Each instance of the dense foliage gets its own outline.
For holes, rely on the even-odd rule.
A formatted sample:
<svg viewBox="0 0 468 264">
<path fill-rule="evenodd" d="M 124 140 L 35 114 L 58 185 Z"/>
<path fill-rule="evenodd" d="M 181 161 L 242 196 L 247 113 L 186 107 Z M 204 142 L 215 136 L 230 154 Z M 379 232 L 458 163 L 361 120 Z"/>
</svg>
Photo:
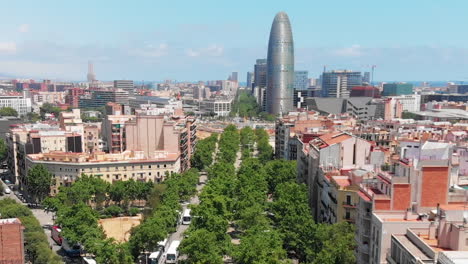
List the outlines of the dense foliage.
<svg viewBox="0 0 468 264">
<path fill-rule="evenodd" d="M 272 159 L 273 157 L 273 149 L 271 145 L 269 143 L 269 136 L 267 132 L 263 129 L 257 129 L 255 130 L 256 140 L 256 144 L 258 153 L 258 157 L 262 163 L 264 163 Z"/>
<path fill-rule="evenodd" d="M 187 263 L 222 263 L 223 256 L 231 256 L 236 263 L 288 263 L 288 259 L 298 259 L 300 263 L 351 263 L 355 261 L 353 252 L 354 244 L 354 231 L 348 223 L 330 225 L 314 223 L 309 209 L 306 185 L 296 183 L 296 162 L 281 160 L 272 160 L 272 150 L 268 143 L 268 134 L 263 130 L 256 130 L 255 135 L 259 158 L 251 158 L 252 152 L 248 150 L 248 156 L 243 154 L 243 160 L 237 174 L 231 159 L 225 160 L 223 154 L 218 155 L 218 159 L 208 171 L 210 179 L 200 195 L 200 204 L 192 209 L 193 221 L 186 234 L 189 238 L 182 241 L 181 252 L 189 257 Z M 231 127 L 225 130 L 221 137 L 219 149 L 233 150 L 236 143 L 241 145 L 244 152 L 252 142 L 251 131 L 247 128 L 240 130 L 240 137 L 234 136 L 235 130 Z"/>
<path fill-rule="evenodd" d="M 143 251 L 153 251 L 157 248 L 157 243 L 168 237 L 169 233 L 175 232 L 179 215 L 181 212 L 180 200 L 187 200 L 196 193 L 196 186 L 198 181 L 199 173 L 197 169 L 191 169 L 181 174 L 174 174 L 167 179 L 162 183 L 155 186 L 150 198 L 152 210 L 142 224 L 132 229 L 129 244 L 130 250 L 135 258 Z"/>
<path fill-rule="evenodd" d="M 237 96 L 236 100 L 232 106 L 231 115 L 231 116 L 235 116 L 237 113 L 239 117 L 256 117 L 260 111 L 260 108 L 256 101 L 255 97 L 249 93 L 245 91 L 241 91 Z"/>
<path fill-rule="evenodd" d="M 8 116 L 17 117 L 18 115 L 18 113 L 14 108 L 10 107 L 4 107 L 0 109 L 0 116 Z"/>
<path fill-rule="evenodd" d="M 196 149 L 192 157 L 191 158 L 191 166 L 200 170 L 202 170 L 206 168 L 212 164 L 213 160 L 213 154 L 215 150 L 218 136 L 217 134 L 213 134 L 209 137 L 204 139 L 197 142 Z"/>
<path fill-rule="evenodd" d="M 33 201 L 38 202 L 42 202 L 43 199 L 48 196 L 50 192 L 50 188 L 52 181 L 52 175 L 43 164 L 39 164 L 34 166 L 28 171 L 26 179 L 27 181 L 27 191 Z"/>
<path fill-rule="evenodd" d="M 137 208 L 131 207 L 134 203 L 145 199 L 150 193 L 154 183 L 148 182 L 143 182 L 131 180 L 127 181 L 120 181 L 110 184 L 100 178 L 83 175 L 69 187 L 61 187 L 60 192 L 54 197 L 50 197 L 45 200 L 43 204 L 50 210 L 56 211 L 57 218 L 55 223 L 62 227 L 62 236 L 72 243 L 79 243 L 83 245 L 86 251 L 95 255 L 98 263 L 133 263 L 133 258 L 130 253 L 128 243 L 118 243 L 114 240 L 106 237 L 102 229 L 98 223 L 99 219 L 123 214 L 134 215 Z"/>
<path fill-rule="evenodd" d="M 266 112 L 262 112 L 261 106 L 257 102 L 256 98 L 251 94 L 247 91 L 242 91 L 238 93 L 235 101 L 232 106 L 232 110 L 231 111 L 230 116 L 233 117 L 237 115 L 243 118 L 259 118 L 271 122 L 276 120 L 276 116 L 270 114 Z"/>
<path fill-rule="evenodd" d="M 49 103 L 44 103 L 40 108 L 40 115 L 43 121 L 45 119 L 45 115 L 48 114 L 53 114 L 55 118 L 58 118 L 60 113 L 60 112 L 64 111 L 59 107 Z"/>
<path fill-rule="evenodd" d="M 27 258 L 34 264 L 55 264 L 62 263 L 61 258 L 50 249 L 47 238 L 37 219 L 33 215 L 30 209 L 23 205 L 16 203 L 13 199 L 7 198 L 0 201 L 0 212 L 1 218 L 19 218 L 24 227 L 24 235 L 26 254 Z"/>
<path fill-rule="evenodd" d="M 229 163 L 233 163 L 236 161 L 237 153 L 239 149 L 240 137 L 239 133 L 237 129 L 234 125 L 228 125 L 223 132 L 220 137 L 219 144 L 218 161 Z"/>
</svg>

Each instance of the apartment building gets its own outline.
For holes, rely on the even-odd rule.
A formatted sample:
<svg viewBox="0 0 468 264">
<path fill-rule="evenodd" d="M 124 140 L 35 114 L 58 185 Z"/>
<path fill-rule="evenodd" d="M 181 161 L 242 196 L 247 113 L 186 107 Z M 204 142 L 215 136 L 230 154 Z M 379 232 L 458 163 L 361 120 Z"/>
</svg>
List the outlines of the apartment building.
<svg viewBox="0 0 468 264">
<path fill-rule="evenodd" d="M 333 120 L 327 117 L 318 115 L 318 112 L 308 111 L 304 111 L 302 112 L 290 112 L 288 115 L 278 119 L 275 125 L 275 157 L 279 159 L 296 160 L 297 158 L 297 152 L 299 151 L 298 144 L 303 145 L 296 140 L 294 140 L 295 137 L 300 138 L 302 142 L 308 142 L 313 138 L 317 136 L 333 130 L 339 123 L 337 119 Z"/>
<path fill-rule="evenodd" d="M 25 169 L 24 164 L 25 155 L 29 154 L 50 152 L 51 151 L 82 152 L 82 135 L 73 132 L 63 131 L 57 125 L 44 123 L 38 123 L 36 124 L 25 124 L 13 126 L 6 135 L 6 140 L 8 151 L 7 163 L 10 171 L 13 177 L 11 180 L 21 184 L 19 181 L 20 171 Z"/>
<path fill-rule="evenodd" d="M 176 173 L 180 172 L 180 155 L 178 152 L 156 151 L 152 154 L 152 158 L 147 158 L 142 151 L 125 151 L 121 153 L 113 154 L 109 154 L 102 152 L 95 152 L 91 154 L 85 153 L 73 153 L 67 152 L 54 151 L 47 153 L 30 154 L 26 156 L 25 170 L 22 176 L 27 175 L 29 169 L 36 165 L 41 164 L 45 166 L 52 175 L 54 184 L 51 188 L 51 195 L 57 194 L 59 186 L 68 186 L 83 174 L 99 177 L 104 180 L 110 183 L 132 179 L 142 181 L 146 181 L 159 182 L 164 180 L 166 174 Z M 22 180 L 27 184 L 26 179 Z"/>
<path fill-rule="evenodd" d="M 118 115 L 107 115 L 102 122 L 102 134 L 103 138 L 107 145 L 107 151 L 110 153 L 118 153 L 122 152 L 127 149 L 125 129 L 126 123 L 128 121 L 135 118 L 135 115 L 124 115 L 120 114 Z"/>
</svg>

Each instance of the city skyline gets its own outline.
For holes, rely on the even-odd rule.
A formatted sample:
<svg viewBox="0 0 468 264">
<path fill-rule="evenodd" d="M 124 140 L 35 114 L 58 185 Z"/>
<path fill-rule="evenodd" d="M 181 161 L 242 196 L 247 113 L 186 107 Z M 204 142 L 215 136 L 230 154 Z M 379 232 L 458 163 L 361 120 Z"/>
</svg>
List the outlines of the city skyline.
<svg viewBox="0 0 468 264">
<path fill-rule="evenodd" d="M 183 8 L 169 3 L 140 2 L 136 5 L 124 2 L 116 5 L 104 1 L 99 3 L 65 3 L 54 1 L 39 3 L 31 1 L 28 9 L 16 2 L 4 6 L 5 21 L 0 27 L 0 76 L 82 80 L 86 80 L 87 62 L 93 60 L 96 75 L 99 80 L 129 79 L 138 80 L 158 80 L 171 79 L 192 81 L 216 79 L 222 79 L 230 72 L 237 71 L 242 74 L 252 70 L 256 59 L 266 57 L 268 34 L 272 16 L 281 11 L 287 12 L 294 27 L 296 50 L 296 69 L 309 71 L 309 77 L 318 77 L 325 65 L 330 69 L 345 69 L 361 71 L 368 71 L 368 65 L 376 65 L 375 80 L 398 81 L 425 80 L 429 81 L 466 80 L 464 60 L 468 59 L 468 49 L 464 46 L 467 38 L 462 34 L 464 18 L 462 11 L 467 5 L 459 0 L 449 5 L 421 1 L 382 3 L 366 2 L 359 5 L 343 1 L 338 9 L 334 3 L 310 3 L 302 0 L 288 6 L 278 1 L 269 1 L 267 5 L 249 5 L 241 0 L 236 6 L 206 1 L 202 3 L 186 3 Z"/>
</svg>

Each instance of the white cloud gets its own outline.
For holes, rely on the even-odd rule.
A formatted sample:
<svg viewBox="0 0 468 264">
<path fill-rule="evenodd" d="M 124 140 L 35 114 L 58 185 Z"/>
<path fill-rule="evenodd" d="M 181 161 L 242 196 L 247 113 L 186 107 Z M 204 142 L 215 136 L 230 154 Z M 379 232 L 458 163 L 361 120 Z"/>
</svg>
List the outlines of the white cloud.
<svg viewBox="0 0 468 264">
<path fill-rule="evenodd" d="M 196 50 L 191 48 L 185 50 L 185 54 L 190 57 L 197 57 L 201 56 L 212 57 L 219 57 L 223 55 L 224 53 L 224 47 L 217 44 L 213 44 L 205 48 L 201 48 Z"/>
<path fill-rule="evenodd" d="M 346 57 L 358 57 L 363 55 L 363 52 L 360 45 L 353 45 L 350 47 L 348 47 L 335 50 L 333 52 L 334 55 Z"/>
<path fill-rule="evenodd" d="M 18 31 L 21 33 L 27 33 L 29 30 L 30 25 L 28 24 L 23 24 L 19 26 Z"/>
<path fill-rule="evenodd" d="M 16 43 L 14 42 L 0 42 L 0 54 L 12 54 L 16 53 L 17 49 Z"/>
<path fill-rule="evenodd" d="M 135 49 L 130 52 L 130 53 L 138 56 L 147 57 L 160 57 L 168 55 L 169 51 L 169 47 L 166 43 L 162 43 L 158 45 L 148 44 L 144 47 L 139 49 Z"/>
</svg>

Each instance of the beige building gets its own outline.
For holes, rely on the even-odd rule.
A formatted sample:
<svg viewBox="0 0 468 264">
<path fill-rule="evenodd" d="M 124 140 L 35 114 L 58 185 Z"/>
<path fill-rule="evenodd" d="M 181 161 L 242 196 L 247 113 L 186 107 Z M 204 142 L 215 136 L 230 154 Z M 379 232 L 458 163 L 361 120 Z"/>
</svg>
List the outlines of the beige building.
<svg viewBox="0 0 468 264">
<path fill-rule="evenodd" d="M 160 115 L 156 116 L 146 115 L 137 115 L 135 119 L 130 120 L 125 123 L 126 143 L 126 150 L 142 151 L 146 157 L 152 158 L 152 155 L 158 150 L 164 150 L 170 152 L 177 152 L 179 144 L 178 143 L 179 138 L 174 129 L 174 123 L 166 121 L 164 116 Z"/>
<path fill-rule="evenodd" d="M 108 154 L 101 152 L 97 152 L 92 154 L 82 153 L 73 153 L 57 152 L 33 154 L 27 155 L 26 160 L 26 172 L 22 175 L 27 175 L 28 170 L 34 166 L 40 164 L 44 165 L 53 176 L 53 184 L 51 187 L 51 195 L 57 194 L 59 186 L 68 186 L 83 174 L 99 177 L 104 180 L 110 183 L 117 181 L 125 181 L 131 179 L 142 181 L 160 182 L 164 180 L 166 173 L 170 174 L 180 172 L 180 161 L 178 152 L 159 151 L 153 154 L 153 158 L 149 159 L 145 158 L 142 152 L 132 151 L 124 151 L 126 152 L 115 154 Z"/>
</svg>

